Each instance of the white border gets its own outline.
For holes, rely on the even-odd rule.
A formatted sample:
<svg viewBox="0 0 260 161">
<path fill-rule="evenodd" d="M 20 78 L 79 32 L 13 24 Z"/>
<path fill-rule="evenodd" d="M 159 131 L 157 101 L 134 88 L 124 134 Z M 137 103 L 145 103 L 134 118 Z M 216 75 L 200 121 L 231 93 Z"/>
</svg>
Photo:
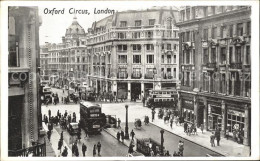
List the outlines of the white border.
<svg viewBox="0 0 260 161">
<path fill-rule="evenodd" d="M 75 2 L 63 1 L 64 2 L 56 1 L 23 1 L 17 1 L 1 2 L 1 70 L 1 160 L 11 160 L 9 161 L 18 160 L 214 160 L 235 160 L 256 160 L 260 158 L 259 153 L 259 84 L 259 1 L 224 1 L 219 1 L 138 1 L 140 2 L 134 1 L 79 1 Z M 92 6 L 110 6 L 115 5 L 126 5 L 133 8 L 137 6 L 142 6 L 146 4 L 154 4 L 154 6 L 174 6 L 197 5 L 252 5 L 252 15 L 251 19 L 252 27 L 251 51 L 252 66 L 251 68 L 252 72 L 252 101 L 251 105 L 252 109 L 251 126 L 251 136 L 252 148 L 251 157 L 225 157 L 221 158 L 199 157 L 182 157 L 148 158 L 143 158 L 138 157 L 134 158 L 118 157 L 100 157 L 96 158 L 92 157 L 78 158 L 72 157 L 74 158 L 55 158 L 51 157 L 45 158 L 22 158 L 8 157 L 8 149 L 7 145 L 8 141 L 8 116 L 8 85 L 8 79 L 7 81 L 8 76 L 8 30 L 7 26 L 8 18 L 8 6 L 56 6 L 60 7 L 77 6 L 85 6 L 83 5 Z"/>
</svg>

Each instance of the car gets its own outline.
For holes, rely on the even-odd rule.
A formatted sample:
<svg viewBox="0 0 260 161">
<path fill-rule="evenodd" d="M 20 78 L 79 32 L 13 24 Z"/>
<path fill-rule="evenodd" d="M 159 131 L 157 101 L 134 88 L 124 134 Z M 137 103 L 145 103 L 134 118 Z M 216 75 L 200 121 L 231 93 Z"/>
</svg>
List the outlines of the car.
<svg viewBox="0 0 260 161">
<path fill-rule="evenodd" d="M 74 123 L 70 123 L 67 125 L 67 129 L 69 133 L 69 134 L 74 135 L 72 134 L 77 134 L 79 130 L 79 127 L 77 122 L 72 122 Z"/>
</svg>

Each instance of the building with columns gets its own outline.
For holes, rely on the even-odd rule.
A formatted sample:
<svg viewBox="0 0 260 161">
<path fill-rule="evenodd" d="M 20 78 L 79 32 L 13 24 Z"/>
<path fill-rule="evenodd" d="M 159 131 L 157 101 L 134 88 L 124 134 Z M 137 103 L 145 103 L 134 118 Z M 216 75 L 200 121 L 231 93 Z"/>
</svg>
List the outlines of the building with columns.
<svg viewBox="0 0 260 161">
<path fill-rule="evenodd" d="M 178 35 L 178 29 L 175 25 L 178 15 L 178 9 L 174 7 L 156 7 L 146 10 L 133 10 L 118 12 L 105 18 L 93 23 L 91 27 L 87 29 L 86 34 L 84 29 L 80 26 L 75 17 L 71 25 L 66 31 L 65 37 L 62 38 L 62 43 L 58 44 L 50 44 L 48 51 L 48 74 L 56 80 L 52 83 L 58 82 L 62 85 L 70 83 L 75 84 L 86 82 L 91 87 L 93 87 L 96 93 L 111 92 L 119 98 L 123 97 L 129 100 L 134 98 L 141 99 L 145 96 L 149 89 L 175 88 L 178 80 L 178 50 L 179 46 Z M 61 76 L 69 76 L 70 80 Z"/>
<path fill-rule="evenodd" d="M 179 39 L 180 46 L 179 51 L 179 65 L 181 85 L 179 92 L 179 110 L 186 121 L 195 123 L 198 127 L 203 123 L 206 130 L 214 130 L 219 126 L 224 136 L 228 132 L 231 137 L 240 129 L 244 137 L 243 144 L 250 145 L 251 113 L 251 53 L 250 49 L 251 37 L 251 8 L 248 6 L 193 6 L 195 7 L 186 6 L 181 9 L 179 13 L 179 21 L 177 24 L 180 30 Z"/>
<path fill-rule="evenodd" d="M 39 19 L 37 7 L 9 7 L 8 10 L 8 76 L 8 150 L 13 151 L 32 146 L 32 142 L 38 141 L 38 133 L 41 126 L 41 111 L 40 107 L 39 84 L 40 60 L 39 49 L 40 51 L 39 42 L 39 27 L 41 23 Z"/>
<path fill-rule="evenodd" d="M 87 55 L 90 57 L 87 59 L 89 72 L 88 82 L 98 93 L 106 91 L 110 91 L 119 98 L 134 99 L 141 99 L 146 96 L 149 89 L 175 88 L 178 78 L 178 33 L 178 29 L 175 25 L 176 21 L 178 18 L 178 9 L 174 7 L 156 7 L 146 10 L 133 10 L 118 12 L 99 21 L 93 23 L 92 27 L 88 29 L 87 36 Z"/>
</svg>

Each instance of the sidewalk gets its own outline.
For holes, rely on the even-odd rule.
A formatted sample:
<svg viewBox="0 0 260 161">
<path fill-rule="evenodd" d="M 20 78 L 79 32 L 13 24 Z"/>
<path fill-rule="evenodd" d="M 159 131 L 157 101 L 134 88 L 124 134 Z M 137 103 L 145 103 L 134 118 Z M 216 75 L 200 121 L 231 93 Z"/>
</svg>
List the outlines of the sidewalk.
<svg viewBox="0 0 260 161">
<path fill-rule="evenodd" d="M 66 146 L 68 150 L 68 154 L 67 157 L 72 157 L 72 152 L 70 148 L 63 139 L 63 145 L 61 151 L 61 153 L 60 152 L 58 149 L 58 142 L 60 138 L 60 135 L 55 128 L 53 128 L 51 136 L 51 141 L 48 140 L 47 135 L 46 138 L 46 145 L 49 145 L 47 146 L 46 147 L 47 152 L 52 150 L 55 155 L 53 156 L 55 157 L 62 157 L 61 154 L 63 150 L 65 146 Z M 48 130 L 47 124 L 46 126 L 44 122 L 42 125 L 44 130 L 47 132 Z M 49 156 L 49 155 L 45 154 L 48 156 Z M 51 155 L 52 156 L 54 155 Z"/>
<path fill-rule="evenodd" d="M 210 139 L 211 132 L 207 131 L 204 131 L 203 134 L 199 128 L 197 128 L 198 135 L 193 136 L 195 135 L 188 136 L 184 131 L 184 127 L 179 125 L 177 126 L 174 121 L 172 129 L 170 127 L 170 123 L 164 123 L 163 119 L 158 119 L 157 115 L 156 117 L 155 115 L 155 120 L 152 122 L 150 122 L 154 125 L 164 129 L 165 130 L 192 142 L 199 145 L 216 152 L 221 154 L 227 157 L 248 157 L 250 153 L 250 148 L 251 147 L 240 144 L 239 144 L 231 140 L 227 140 L 226 138 L 221 138 L 220 142 L 220 146 L 217 146 L 216 141 L 215 142 L 216 146 L 211 148 Z M 156 111 L 157 113 L 159 112 L 157 111 Z"/>
</svg>

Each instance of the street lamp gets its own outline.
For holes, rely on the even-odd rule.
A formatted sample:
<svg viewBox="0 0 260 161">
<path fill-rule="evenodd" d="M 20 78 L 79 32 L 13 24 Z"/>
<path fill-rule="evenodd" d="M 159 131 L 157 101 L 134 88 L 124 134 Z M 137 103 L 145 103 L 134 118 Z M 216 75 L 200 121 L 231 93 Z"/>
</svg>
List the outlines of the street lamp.
<svg viewBox="0 0 260 161">
<path fill-rule="evenodd" d="M 164 129 L 160 130 L 161 136 L 161 156 L 163 156 L 163 149 L 164 137 L 163 139 L 164 130 L 162 130 Z"/>
<path fill-rule="evenodd" d="M 125 139 L 129 139 L 128 126 L 128 105 L 125 105 L 126 111 L 126 120 L 125 133 Z"/>
<path fill-rule="evenodd" d="M 157 74 L 157 71 L 155 67 L 153 68 L 153 72 L 154 76 L 153 74 L 154 80 L 153 90 L 155 90 L 155 74 Z"/>
</svg>

